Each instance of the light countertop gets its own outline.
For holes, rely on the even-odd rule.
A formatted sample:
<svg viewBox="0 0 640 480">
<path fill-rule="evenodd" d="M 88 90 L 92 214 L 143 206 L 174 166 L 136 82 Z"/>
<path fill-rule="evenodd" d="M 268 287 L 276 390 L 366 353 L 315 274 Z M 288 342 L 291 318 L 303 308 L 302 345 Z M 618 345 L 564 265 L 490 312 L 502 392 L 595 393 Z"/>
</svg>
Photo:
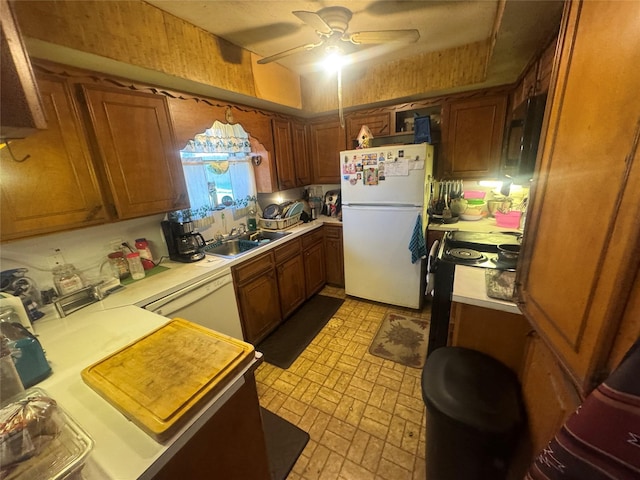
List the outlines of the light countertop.
<svg viewBox="0 0 640 480">
<path fill-rule="evenodd" d="M 87 480 L 150 478 L 244 383 L 243 375 L 260 364 L 262 356 L 259 352 L 251 364 L 231 378 L 225 388 L 207 402 L 189 422 L 168 441 L 160 444 L 131 422 L 83 382 L 80 373 L 83 369 L 165 324 L 168 319 L 140 307 L 196 282 L 215 275 L 281 244 L 284 239 L 263 245 L 236 259 L 208 256 L 202 261 L 192 263 L 162 262 L 167 270 L 133 283 L 97 302 L 62 318 L 53 311 L 34 324 L 34 329 L 45 350 L 53 371 L 51 376 L 37 385 L 48 393 L 95 441 L 94 448 L 86 463 L 82 476 Z M 317 220 L 291 228 L 285 239 L 291 239 L 320 227 L 325 223 L 341 223 L 335 219 L 321 217 Z"/>
<path fill-rule="evenodd" d="M 515 303 L 488 297 L 486 293 L 485 278 L 485 270 L 481 268 L 460 265 L 456 265 L 455 269 L 452 301 L 511 313 L 522 314 Z"/>
</svg>

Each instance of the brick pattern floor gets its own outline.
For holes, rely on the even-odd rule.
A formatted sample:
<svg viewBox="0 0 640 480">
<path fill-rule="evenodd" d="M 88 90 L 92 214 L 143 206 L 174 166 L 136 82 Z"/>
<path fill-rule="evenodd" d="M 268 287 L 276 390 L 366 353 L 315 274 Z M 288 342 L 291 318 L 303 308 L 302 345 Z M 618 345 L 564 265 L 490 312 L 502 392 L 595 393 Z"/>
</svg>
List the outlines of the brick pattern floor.
<svg viewBox="0 0 640 480">
<path fill-rule="evenodd" d="M 333 479 L 368 480 L 416 480 L 425 478 L 425 407 L 422 399 L 420 379 L 421 370 L 405 366 L 370 354 L 368 349 L 385 314 L 391 312 L 425 318 L 429 317 L 430 305 L 426 305 L 422 312 L 357 299 L 349 297 L 314 340 L 287 371 L 263 362 L 256 374 L 261 405 L 310 433 L 309 442 L 289 475 L 287 480 L 329 480 Z M 327 287 L 321 293 L 345 298 L 344 290 Z"/>
</svg>

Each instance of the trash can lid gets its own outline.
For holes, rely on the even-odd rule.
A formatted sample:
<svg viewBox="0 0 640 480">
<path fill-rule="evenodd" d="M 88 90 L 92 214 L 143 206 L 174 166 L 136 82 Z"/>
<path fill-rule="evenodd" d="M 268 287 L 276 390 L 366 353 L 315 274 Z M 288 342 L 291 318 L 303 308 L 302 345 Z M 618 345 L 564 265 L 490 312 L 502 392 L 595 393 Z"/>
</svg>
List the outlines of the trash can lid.
<svg viewBox="0 0 640 480">
<path fill-rule="evenodd" d="M 506 366 L 489 356 L 477 351 L 460 347 L 442 347 L 430 354 L 423 369 L 422 376 L 422 393 L 427 409 L 433 408 L 454 420 L 480 431 L 490 433 L 507 433 L 522 422 L 522 410 L 520 396 L 520 388 L 515 374 Z"/>
</svg>

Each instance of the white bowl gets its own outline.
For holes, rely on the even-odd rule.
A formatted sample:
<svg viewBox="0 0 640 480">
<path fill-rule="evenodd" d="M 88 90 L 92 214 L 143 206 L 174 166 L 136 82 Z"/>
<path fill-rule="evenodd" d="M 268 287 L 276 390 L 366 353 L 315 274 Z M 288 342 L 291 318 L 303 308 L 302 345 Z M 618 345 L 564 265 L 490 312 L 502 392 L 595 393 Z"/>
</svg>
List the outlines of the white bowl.
<svg viewBox="0 0 640 480">
<path fill-rule="evenodd" d="M 461 220 L 470 221 L 475 221 L 479 220 L 483 218 L 483 215 L 474 215 L 464 214 L 460 214 L 460 218 Z"/>
</svg>

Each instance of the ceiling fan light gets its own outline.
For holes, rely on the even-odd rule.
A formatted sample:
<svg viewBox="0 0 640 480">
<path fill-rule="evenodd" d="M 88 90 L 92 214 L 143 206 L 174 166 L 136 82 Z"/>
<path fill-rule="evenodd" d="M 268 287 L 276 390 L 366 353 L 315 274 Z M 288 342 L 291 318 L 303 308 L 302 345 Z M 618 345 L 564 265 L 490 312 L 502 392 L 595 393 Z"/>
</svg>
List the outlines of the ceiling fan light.
<svg viewBox="0 0 640 480">
<path fill-rule="evenodd" d="M 326 48 L 325 53 L 325 57 L 320 61 L 325 71 L 332 73 L 339 71 L 346 63 L 346 58 L 340 48 L 331 46 Z"/>
</svg>

